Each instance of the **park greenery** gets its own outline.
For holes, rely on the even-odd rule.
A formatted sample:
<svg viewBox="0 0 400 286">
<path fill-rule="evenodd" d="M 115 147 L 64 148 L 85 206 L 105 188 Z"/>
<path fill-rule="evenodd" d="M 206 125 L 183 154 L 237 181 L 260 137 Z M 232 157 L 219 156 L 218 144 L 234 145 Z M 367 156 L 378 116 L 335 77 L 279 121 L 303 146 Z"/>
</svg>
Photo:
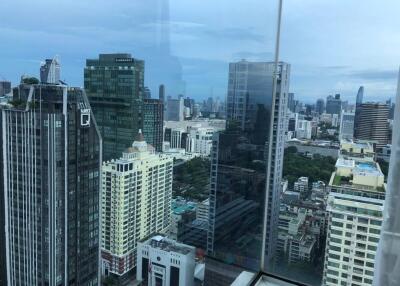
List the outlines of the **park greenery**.
<svg viewBox="0 0 400 286">
<path fill-rule="evenodd" d="M 289 181 L 289 185 L 294 185 L 293 184 L 299 177 L 304 176 L 309 178 L 309 182 L 313 182 L 321 180 L 328 183 L 333 171 L 334 171 L 335 167 L 336 160 L 329 156 L 327 157 L 316 154 L 314 154 L 311 158 L 298 153 L 296 147 L 292 146 L 285 149 L 284 157 L 283 172 L 283 177 Z"/>
<path fill-rule="evenodd" d="M 189 200 L 194 200 L 201 201 L 209 197 L 210 160 L 207 158 L 197 157 L 182 164 L 177 164 L 174 168 L 173 193 L 173 197 L 181 196 Z"/>
</svg>

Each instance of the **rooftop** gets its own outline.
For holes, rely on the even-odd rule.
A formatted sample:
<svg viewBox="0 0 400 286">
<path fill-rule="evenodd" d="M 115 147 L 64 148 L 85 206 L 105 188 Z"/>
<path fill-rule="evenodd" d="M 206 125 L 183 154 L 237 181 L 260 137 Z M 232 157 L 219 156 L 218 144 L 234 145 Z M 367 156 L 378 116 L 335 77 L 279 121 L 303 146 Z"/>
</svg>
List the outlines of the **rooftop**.
<svg viewBox="0 0 400 286">
<path fill-rule="evenodd" d="M 144 245 L 148 245 L 152 247 L 153 248 L 159 249 L 168 252 L 173 252 L 180 253 L 185 255 L 195 251 L 195 248 L 191 246 L 179 243 L 162 235 L 156 235 L 146 241 L 143 242 Z"/>
<path fill-rule="evenodd" d="M 285 286 L 304 285 L 299 283 L 280 278 L 274 275 L 269 274 L 260 272 L 261 273 L 256 274 L 251 272 L 245 271 L 243 271 L 235 280 L 231 285 L 232 286 Z"/>
</svg>

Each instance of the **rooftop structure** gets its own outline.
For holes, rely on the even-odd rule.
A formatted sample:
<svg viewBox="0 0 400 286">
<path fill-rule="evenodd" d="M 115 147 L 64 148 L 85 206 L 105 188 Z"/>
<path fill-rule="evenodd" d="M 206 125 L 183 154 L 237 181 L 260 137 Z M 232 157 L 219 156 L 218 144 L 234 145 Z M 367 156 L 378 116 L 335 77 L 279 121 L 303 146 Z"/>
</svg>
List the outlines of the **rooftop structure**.
<svg viewBox="0 0 400 286">
<path fill-rule="evenodd" d="M 342 139 L 340 143 L 340 150 L 339 152 L 341 157 L 348 158 L 357 158 L 357 160 L 369 161 L 373 162 L 375 154 L 373 145 L 371 142 L 367 141 L 360 140 Z"/>
<path fill-rule="evenodd" d="M 358 188 L 374 190 L 379 191 L 384 191 L 386 187 L 384 181 L 384 175 L 381 170 L 378 163 L 373 162 L 369 162 L 357 161 L 353 159 L 349 159 L 339 158 L 335 166 L 337 170 L 333 173 L 329 184 L 342 186 L 343 185 L 352 186 Z"/>
<path fill-rule="evenodd" d="M 180 243 L 173 240 L 169 239 L 162 235 L 154 235 L 149 239 L 138 242 L 137 275 L 137 281 L 143 281 L 143 285 L 154 285 L 171 286 L 178 285 L 193 286 L 195 279 L 195 247 Z"/>
<path fill-rule="evenodd" d="M 383 218 L 382 213 L 384 204 L 386 185 L 384 181 L 384 176 L 379 166 L 374 160 L 374 154 L 370 143 L 349 141 L 341 141 L 342 148 L 336 164 L 336 168 L 331 177 L 328 187 L 329 194 L 327 202 L 327 217 L 328 224 L 323 281 L 323 285 L 372 285 L 375 256 L 380 235 L 380 230 Z"/>
</svg>

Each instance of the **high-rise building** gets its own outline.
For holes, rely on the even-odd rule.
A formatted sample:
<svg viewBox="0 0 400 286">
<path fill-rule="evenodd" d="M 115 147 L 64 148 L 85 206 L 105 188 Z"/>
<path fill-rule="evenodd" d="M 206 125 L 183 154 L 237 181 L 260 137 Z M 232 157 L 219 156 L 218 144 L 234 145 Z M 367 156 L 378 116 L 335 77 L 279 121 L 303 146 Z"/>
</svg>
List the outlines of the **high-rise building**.
<svg viewBox="0 0 400 286">
<path fill-rule="evenodd" d="M 288 108 L 291 112 L 295 112 L 295 104 L 294 93 L 288 93 L 288 99 L 287 104 Z"/>
<path fill-rule="evenodd" d="M 157 152 L 162 152 L 163 135 L 164 115 L 164 105 L 161 100 L 157 99 L 144 99 L 143 112 L 143 134 L 146 141 L 147 142 L 154 147 Z"/>
<path fill-rule="evenodd" d="M 178 99 L 173 99 L 169 97 L 167 100 L 166 105 L 166 120 L 171 121 L 183 121 L 184 119 L 184 102 L 183 97 L 179 97 Z"/>
<path fill-rule="evenodd" d="M 87 59 L 84 71 L 84 86 L 94 113 L 97 123 L 103 139 L 103 159 L 108 160 L 118 158 L 126 148 L 130 146 L 134 137 L 142 127 L 142 116 L 144 81 L 144 61 L 132 58 L 130 54 L 100 54 L 98 59 Z"/>
<path fill-rule="evenodd" d="M 342 102 L 340 98 L 340 94 L 336 94 L 335 96 L 330 95 L 327 97 L 326 104 L 326 113 L 329 114 L 335 114 L 340 115 L 342 107 Z"/>
<path fill-rule="evenodd" d="M 60 66 L 59 61 L 57 57 L 53 58 L 55 59 L 47 59 L 41 64 L 40 71 L 40 81 L 43 83 L 58 84 L 60 80 Z"/>
<path fill-rule="evenodd" d="M 320 115 L 324 113 L 325 109 L 325 103 L 324 99 L 318 99 L 316 103 L 316 113 L 317 111 L 319 115 L 320 113 Z"/>
<path fill-rule="evenodd" d="M 372 103 L 370 102 L 361 104 L 357 107 L 358 109 L 357 119 L 355 127 L 354 137 L 358 139 L 371 141 L 375 142 L 378 149 L 383 147 L 388 143 L 388 139 L 389 123 L 388 124 L 389 107 L 387 104 L 379 103 Z"/>
<path fill-rule="evenodd" d="M 125 151 L 120 159 L 104 162 L 102 169 L 102 236 L 101 241 L 103 268 L 106 275 L 113 273 L 118 276 L 123 276 L 136 266 L 136 249 L 138 241 L 147 237 L 153 233 L 166 232 L 169 226 L 171 213 L 172 179 L 173 159 L 167 155 L 156 154 L 153 147 L 144 141 L 143 135 L 139 133 L 131 146 Z"/>
<path fill-rule="evenodd" d="M 3 157 L 1 162 L 4 178 L 0 188 L 5 205 L 5 230 L 6 252 L 1 254 L 6 258 L 8 286 L 27 285 L 96 285 L 100 284 L 99 259 L 99 226 L 100 179 L 101 153 L 101 138 L 89 103 L 83 90 L 62 85 L 44 84 L 22 84 L 13 90 L 14 102 L 20 102 L 16 106 L 3 109 L 1 130 Z"/>
<path fill-rule="evenodd" d="M 356 101 L 356 105 L 358 105 L 363 103 L 364 92 L 364 88 L 365 87 L 361 86 L 360 87 L 357 94 Z"/>
<path fill-rule="evenodd" d="M 151 91 L 149 87 L 145 86 L 143 92 L 143 99 L 151 99 Z"/>
<path fill-rule="evenodd" d="M 355 114 L 350 112 L 342 112 L 341 117 L 340 124 L 339 139 L 353 139 L 354 128 Z"/>
<path fill-rule="evenodd" d="M 195 286 L 195 247 L 180 243 L 161 235 L 156 235 L 147 240 L 139 241 L 138 246 L 137 273 L 137 280 L 141 282 L 145 285 L 176 286 Z"/>
<path fill-rule="evenodd" d="M 11 82 L 9 81 L 0 81 L 0 96 L 3 96 L 10 93 L 11 91 Z"/>
<path fill-rule="evenodd" d="M 265 246 L 266 260 L 274 254 L 277 237 L 277 228 L 279 216 L 279 198 L 280 194 L 286 124 L 287 99 L 288 95 L 290 71 L 290 64 L 279 62 L 277 68 L 273 62 L 249 62 L 244 60 L 229 64 L 229 73 L 227 107 L 227 129 L 214 135 L 211 156 L 211 166 L 209 228 L 207 242 L 207 250 L 210 255 L 228 263 L 240 265 L 249 268 L 259 269 L 262 250 Z M 268 158 L 268 144 L 272 144 L 272 157 Z M 276 78 L 276 93 L 274 97 L 274 82 Z M 270 128 L 271 119 L 273 124 L 273 134 Z M 270 185 L 267 193 L 266 179 Z M 265 242 L 263 239 L 264 229 L 266 231 Z M 274 141 L 269 142 L 271 134 Z M 271 174 L 268 181 L 266 173 Z M 277 72 L 275 78 L 274 73 L 275 67 Z M 266 210 L 266 221 L 263 219 Z"/>
<path fill-rule="evenodd" d="M 332 175 L 328 186 L 329 192 L 327 207 L 328 220 L 323 285 L 372 285 L 374 274 L 375 257 L 379 241 L 383 217 L 382 213 L 384 205 L 386 185 L 384 181 L 384 176 L 378 164 L 374 161 L 373 148 L 371 144 L 363 142 L 354 142 L 346 140 L 342 142 L 339 158 L 336 163 L 336 170 Z"/>
<path fill-rule="evenodd" d="M 162 83 L 159 87 L 159 99 L 164 105 L 165 101 L 165 87 Z"/>
</svg>

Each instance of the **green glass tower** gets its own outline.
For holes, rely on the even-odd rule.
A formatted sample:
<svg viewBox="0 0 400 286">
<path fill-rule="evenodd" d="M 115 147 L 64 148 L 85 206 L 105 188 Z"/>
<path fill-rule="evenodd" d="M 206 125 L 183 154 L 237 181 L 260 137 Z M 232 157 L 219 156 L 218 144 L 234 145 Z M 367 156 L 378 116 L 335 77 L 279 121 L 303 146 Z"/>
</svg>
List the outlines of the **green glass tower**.
<svg viewBox="0 0 400 286">
<path fill-rule="evenodd" d="M 130 54 L 100 54 L 98 59 L 87 59 L 84 74 L 84 85 L 90 104 L 92 108 L 100 131 L 103 139 L 103 160 L 107 160 L 119 158 L 120 154 L 131 145 L 134 138 L 143 125 L 142 118 L 144 83 L 144 61 L 133 58 Z"/>
</svg>

